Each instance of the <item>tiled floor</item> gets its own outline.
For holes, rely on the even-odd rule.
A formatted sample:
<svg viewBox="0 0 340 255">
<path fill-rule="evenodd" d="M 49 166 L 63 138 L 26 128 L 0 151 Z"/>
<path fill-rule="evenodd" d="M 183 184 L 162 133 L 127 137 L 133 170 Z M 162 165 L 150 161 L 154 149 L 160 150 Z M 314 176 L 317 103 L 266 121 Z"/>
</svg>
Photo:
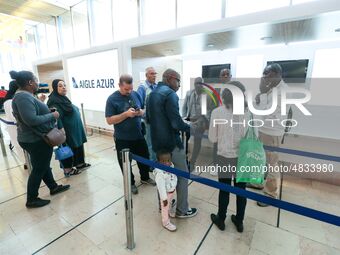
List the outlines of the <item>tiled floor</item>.
<svg viewBox="0 0 340 255">
<path fill-rule="evenodd" d="M 41 197 L 51 199 L 51 204 L 43 208 L 29 210 L 24 207 L 26 190 L 27 172 L 17 162 L 14 155 L 9 150 L 6 158 L 0 156 L 0 254 L 81 254 L 191 254 L 244 254 L 248 255 L 279 254 L 289 255 L 300 254 L 340 254 L 340 228 L 314 220 L 283 211 L 282 210 L 280 228 L 276 228 L 277 209 L 272 207 L 262 208 L 257 207 L 254 201 L 248 200 L 244 225 L 246 230 L 241 234 L 237 232 L 228 217 L 226 223 L 227 229 L 222 233 L 215 226 L 211 226 L 210 213 L 216 212 L 218 192 L 212 188 L 196 183 L 191 184 L 189 190 L 191 206 L 199 208 L 198 216 L 190 219 L 174 219 L 178 229 L 176 233 L 171 233 L 162 228 L 158 211 L 156 188 L 143 185 L 139 187 L 140 193 L 133 197 L 134 215 L 134 226 L 136 247 L 132 252 L 126 249 L 125 217 L 123 203 L 123 191 L 122 178 L 116 159 L 112 138 L 96 135 L 89 138 L 86 148 L 87 160 L 93 164 L 91 168 L 79 175 L 65 179 L 56 161 L 52 161 L 54 176 L 60 183 L 72 185 L 69 191 L 50 198 L 48 189 L 42 185 L 40 192 Z M 340 187 L 319 183 L 292 179 L 284 182 L 283 198 L 288 201 L 300 204 L 338 215 L 340 214 Z M 235 212 L 235 197 L 231 194 L 230 213 Z M 205 177 L 216 178 L 208 174 L 201 174 Z"/>
</svg>

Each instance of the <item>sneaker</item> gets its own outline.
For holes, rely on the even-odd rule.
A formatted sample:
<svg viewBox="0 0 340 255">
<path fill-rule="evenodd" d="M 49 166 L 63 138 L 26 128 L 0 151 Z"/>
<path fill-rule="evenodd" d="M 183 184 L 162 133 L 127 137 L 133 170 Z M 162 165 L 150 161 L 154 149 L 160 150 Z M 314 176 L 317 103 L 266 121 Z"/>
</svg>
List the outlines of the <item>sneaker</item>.
<svg viewBox="0 0 340 255">
<path fill-rule="evenodd" d="M 269 205 L 265 203 L 259 202 L 257 202 L 257 205 L 261 207 L 268 207 Z"/>
<path fill-rule="evenodd" d="M 209 215 L 211 216 L 211 221 L 222 231 L 226 230 L 225 229 L 225 225 L 224 221 L 221 220 L 218 216 L 219 215 L 213 214 Z"/>
<path fill-rule="evenodd" d="M 55 195 L 59 193 L 63 192 L 69 189 L 70 187 L 70 185 L 58 185 L 55 189 L 51 190 L 50 191 L 50 195 Z"/>
<path fill-rule="evenodd" d="M 91 167 L 91 164 L 87 163 L 85 163 L 81 165 L 76 167 L 78 170 L 85 170 L 90 167 Z"/>
<path fill-rule="evenodd" d="M 198 211 L 196 208 L 189 208 L 189 210 L 184 215 L 180 215 L 176 214 L 176 217 L 179 218 L 189 218 L 193 217 L 197 215 Z"/>
<path fill-rule="evenodd" d="M 50 200 L 40 199 L 41 198 L 36 198 L 36 199 L 29 201 L 26 202 L 26 207 L 29 208 L 37 208 L 42 207 L 50 203 Z"/>
<path fill-rule="evenodd" d="M 231 218 L 232 221 L 236 227 L 236 228 L 238 232 L 242 233 L 244 228 L 243 227 L 243 223 L 238 221 L 236 217 L 236 215 L 232 215 Z"/>
<path fill-rule="evenodd" d="M 136 195 L 137 193 L 138 195 L 138 189 L 136 185 L 131 185 L 131 192 Z"/>
<path fill-rule="evenodd" d="M 149 179 L 145 181 L 143 180 L 141 180 L 141 183 L 144 184 L 155 186 L 156 186 L 156 183 L 153 179 L 149 178 Z"/>
<path fill-rule="evenodd" d="M 177 203 L 175 199 L 172 199 L 169 212 L 169 216 L 172 218 L 175 218 L 176 216 L 176 211 Z"/>
<path fill-rule="evenodd" d="M 175 230 L 177 229 L 176 226 L 169 221 L 166 225 L 163 225 L 163 227 L 171 232 L 177 231 Z"/>
</svg>

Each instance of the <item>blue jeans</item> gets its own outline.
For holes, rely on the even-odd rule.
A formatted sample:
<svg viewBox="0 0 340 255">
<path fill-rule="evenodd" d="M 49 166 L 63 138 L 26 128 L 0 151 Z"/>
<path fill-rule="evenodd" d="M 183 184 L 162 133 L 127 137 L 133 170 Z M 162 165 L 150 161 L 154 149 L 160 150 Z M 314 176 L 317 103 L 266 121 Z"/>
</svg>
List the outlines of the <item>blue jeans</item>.
<svg viewBox="0 0 340 255">
<path fill-rule="evenodd" d="M 148 147 L 149 154 L 150 160 L 155 161 L 156 161 L 156 155 L 152 148 L 151 135 L 151 131 L 150 124 L 145 123 L 146 129 L 145 139 Z"/>
</svg>

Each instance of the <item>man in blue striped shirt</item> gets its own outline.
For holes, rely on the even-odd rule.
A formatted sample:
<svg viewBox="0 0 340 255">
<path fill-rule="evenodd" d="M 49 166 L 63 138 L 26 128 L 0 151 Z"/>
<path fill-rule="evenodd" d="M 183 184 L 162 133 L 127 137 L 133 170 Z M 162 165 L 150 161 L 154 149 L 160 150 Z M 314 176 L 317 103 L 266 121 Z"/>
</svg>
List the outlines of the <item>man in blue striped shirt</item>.
<svg viewBox="0 0 340 255">
<path fill-rule="evenodd" d="M 137 90 L 138 95 L 139 94 L 141 98 L 145 108 L 144 109 L 146 113 L 146 101 L 148 97 L 149 94 L 157 87 L 156 80 L 157 73 L 153 67 L 147 67 L 145 70 L 146 79 L 144 83 L 140 84 Z M 147 143 L 149 154 L 150 156 L 150 160 L 156 160 L 156 156 L 153 150 L 152 151 L 151 136 L 150 126 L 146 121 L 144 117 L 142 125 L 145 125 L 145 139 Z"/>
</svg>

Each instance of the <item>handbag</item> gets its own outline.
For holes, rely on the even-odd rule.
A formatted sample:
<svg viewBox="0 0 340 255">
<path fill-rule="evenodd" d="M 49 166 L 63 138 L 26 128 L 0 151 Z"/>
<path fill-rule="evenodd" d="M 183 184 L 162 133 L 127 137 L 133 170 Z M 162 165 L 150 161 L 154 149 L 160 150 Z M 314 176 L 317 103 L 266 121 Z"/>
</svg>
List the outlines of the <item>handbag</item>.
<svg viewBox="0 0 340 255">
<path fill-rule="evenodd" d="M 237 165 L 236 178 L 236 182 L 243 182 L 255 184 L 262 184 L 264 180 L 264 166 L 266 166 L 266 156 L 265 151 L 263 147 L 263 143 L 259 140 L 254 131 L 254 127 L 248 127 L 245 137 L 241 139 L 239 149 L 239 153 Z"/>
<path fill-rule="evenodd" d="M 24 125 L 28 127 L 31 131 L 40 137 L 51 147 L 59 146 L 60 145 L 66 142 L 66 133 L 65 135 L 62 131 L 55 127 L 50 130 L 49 132 L 45 133 L 41 133 L 37 131 L 33 128 L 25 124 L 24 123 L 19 115 L 15 114 L 15 118 Z"/>
<path fill-rule="evenodd" d="M 52 147 L 61 145 L 61 144 L 65 143 L 66 139 L 66 135 L 60 130 L 55 127 L 48 132 L 49 133 L 43 134 L 42 133 L 42 137 L 47 144 Z"/>
<path fill-rule="evenodd" d="M 65 145 L 67 146 L 60 145 L 59 147 L 54 150 L 55 154 L 55 159 L 60 161 L 68 158 L 73 157 L 74 154 L 72 150 L 69 146 Z"/>
</svg>

